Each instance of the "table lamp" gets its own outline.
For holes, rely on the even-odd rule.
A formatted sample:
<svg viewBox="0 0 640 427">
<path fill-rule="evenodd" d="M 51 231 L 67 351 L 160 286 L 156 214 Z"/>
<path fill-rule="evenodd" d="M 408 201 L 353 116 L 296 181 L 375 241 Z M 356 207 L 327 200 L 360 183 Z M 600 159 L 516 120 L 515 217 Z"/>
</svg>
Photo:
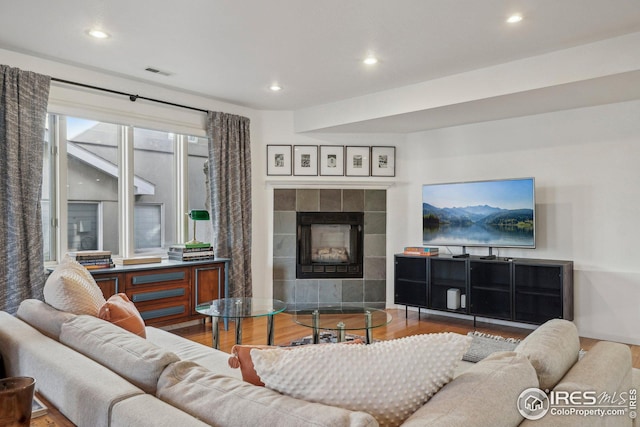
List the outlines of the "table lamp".
<svg viewBox="0 0 640 427">
<path fill-rule="evenodd" d="M 197 221 L 203 221 L 210 220 L 210 216 L 208 210 L 191 210 L 187 215 L 194 221 L 193 234 L 193 239 L 185 243 L 190 244 L 195 244 L 202 243 L 196 239 L 196 225 Z"/>
</svg>

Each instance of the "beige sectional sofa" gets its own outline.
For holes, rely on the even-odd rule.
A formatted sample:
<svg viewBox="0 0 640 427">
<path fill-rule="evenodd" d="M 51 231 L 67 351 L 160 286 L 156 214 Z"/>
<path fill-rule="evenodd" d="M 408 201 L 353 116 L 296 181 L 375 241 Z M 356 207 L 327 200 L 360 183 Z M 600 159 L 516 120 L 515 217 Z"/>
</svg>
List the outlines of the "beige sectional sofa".
<svg viewBox="0 0 640 427">
<path fill-rule="evenodd" d="M 16 317 L 0 311 L 0 350 L 8 376 L 26 375 L 36 377 L 38 390 L 70 420 L 80 426 L 244 426 L 377 426 L 378 422 L 369 414 L 297 399 L 242 381 L 240 370 L 228 368 L 228 354 L 187 340 L 160 329 L 146 327 L 146 340 L 94 317 L 61 312 L 38 300 L 27 300 L 22 303 Z M 579 340 L 575 326 L 568 321 L 554 320 L 538 328 L 512 352 L 496 353 L 476 364 L 460 362 L 458 375 L 404 422 L 405 426 L 582 426 L 586 425 L 631 426 L 631 419 L 628 415 L 596 417 L 546 415 L 538 421 L 525 420 L 517 408 L 518 395 L 527 388 L 593 391 L 627 396 L 632 386 L 631 356 L 628 346 L 607 342 L 599 343 L 578 361 Z M 366 379 L 362 379 L 361 393 L 368 393 Z"/>
<path fill-rule="evenodd" d="M 263 426 L 376 426 L 376 422 L 370 415 L 298 400 L 280 394 L 263 387 L 257 387 L 242 381 L 239 371 L 228 367 L 228 354 L 192 342 L 160 329 L 148 327 L 146 340 L 105 321 L 91 316 L 63 313 L 38 300 L 26 300 L 21 304 L 16 317 L 0 311 L 0 352 L 3 356 L 6 373 L 11 376 L 26 375 L 36 377 L 36 389 L 76 425 L 91 427 L 111 426 L 152 427 L 200 427 L 208 425 L 231 426 L 248 426 L 247 416 Z M 207 382 L 207 400 L 202 403 L 202 391 L 196 379 L 180 399 L 174 399 L 171 405 L 158 397 L 165 391 L 157 385 L 184 373 L 185 364 L 194 364 L 188 360 L 197 362 L 196 369 L 210 369 L 212 376 Z"/>
</svg>

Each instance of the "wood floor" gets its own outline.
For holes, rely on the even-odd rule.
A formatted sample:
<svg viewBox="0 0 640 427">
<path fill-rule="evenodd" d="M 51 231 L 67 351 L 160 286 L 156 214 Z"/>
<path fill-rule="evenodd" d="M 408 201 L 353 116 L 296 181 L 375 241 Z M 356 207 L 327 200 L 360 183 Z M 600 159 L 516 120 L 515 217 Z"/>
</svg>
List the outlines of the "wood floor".
<svg viewBox="0 0 640 427">
<path fill-rule="evenodd" d="M 475 330 L 481 332 L 515 338 L 524 338 L 531 330 L 491 324 L 478 323 L 474 329 L 472 321 L 422 313 L 419 321 L 417 312 L 410 310 L 405 320 L 405 309 L 388 309 L 394 319 L 386 326 L 373 329 L 373 335 L 374 339 L 388 340 L 418 334 L 445 332 L 454 332 L 464 334 Z M 283 313 L 275 316 L 275 345 L 285 345 L 294 340 L 311 334 L 311 329 L 295 324 L 289 314 Z M 242 344 L 266 344 L 267 328 L 266 318 L 244 319 L 242 325 Z M 191 340 L 210 346 L 212 342 L 211 329 L 211 324 L 207 319 L 206 323 L 170 330 L 172 332 Z M 235 343 L 235 331 L 233 322 L 229 322 L 229 329 L 225 331 L 221 321 L 219 329 L 220 350 L 230 352 L 231 348 Z M 630 345 L 632 353 L 632 363 L 635 368 L 640 368 L 640 346 Z M 598 340 L 580 337 L 581 345 L 584 350 L 589 350 Z M 364 335 L 364 331 L 351 331 L 356 334 Z"/>
</svg>

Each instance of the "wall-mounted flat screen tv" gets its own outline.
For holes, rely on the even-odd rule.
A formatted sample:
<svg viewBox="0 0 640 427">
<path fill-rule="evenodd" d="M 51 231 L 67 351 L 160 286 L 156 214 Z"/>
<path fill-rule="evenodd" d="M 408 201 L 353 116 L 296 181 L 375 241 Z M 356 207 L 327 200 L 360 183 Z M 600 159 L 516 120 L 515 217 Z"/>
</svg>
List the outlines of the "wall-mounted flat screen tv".
<svg viewBox="0 0 640 427">
<path fill-rule="evenodd" d="M 435 184 L 424 184 L 422 190 L 423 244 L 437 246 L 462 246 L 535 248 L 535 178 L 519 178 L 512 179 Z"/>
</svg>

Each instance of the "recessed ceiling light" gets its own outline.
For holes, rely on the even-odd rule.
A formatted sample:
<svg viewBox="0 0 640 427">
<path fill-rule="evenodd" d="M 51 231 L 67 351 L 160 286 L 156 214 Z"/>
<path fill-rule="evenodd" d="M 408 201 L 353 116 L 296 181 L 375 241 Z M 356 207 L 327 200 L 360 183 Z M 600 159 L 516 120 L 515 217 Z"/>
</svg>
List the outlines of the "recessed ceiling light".
<svg viewBox="0 0 640 427">
<path fill-rule="evenodd" d="M 512 14 L 507 20 L 508 23 L 512 24 L 517 23 L 523 20 L 523 19 L 522 15 L 518 14 Z"/>
<path fill-rule="evenodd" d="M 276 92 L 281 90 L 282 88 L 279 84 L 275 83 L 274 83 L 268 88 L 272 91 Z"/>
<path fill-rule="evenodd" d="M 92 29 L 87 32 L 90 36 L 100 39 L 105 39 L 110 37 L 111 36 L 107 33 L 101 30 L 97 29 Z"/>
<path fill-rule="evenodd" d="M 373 65 L 377 63 L 378 61 L 379 60 L 375 57 L 371 55 L 364 59 L 363 63 L 367 65 Z"/>
</svg>

